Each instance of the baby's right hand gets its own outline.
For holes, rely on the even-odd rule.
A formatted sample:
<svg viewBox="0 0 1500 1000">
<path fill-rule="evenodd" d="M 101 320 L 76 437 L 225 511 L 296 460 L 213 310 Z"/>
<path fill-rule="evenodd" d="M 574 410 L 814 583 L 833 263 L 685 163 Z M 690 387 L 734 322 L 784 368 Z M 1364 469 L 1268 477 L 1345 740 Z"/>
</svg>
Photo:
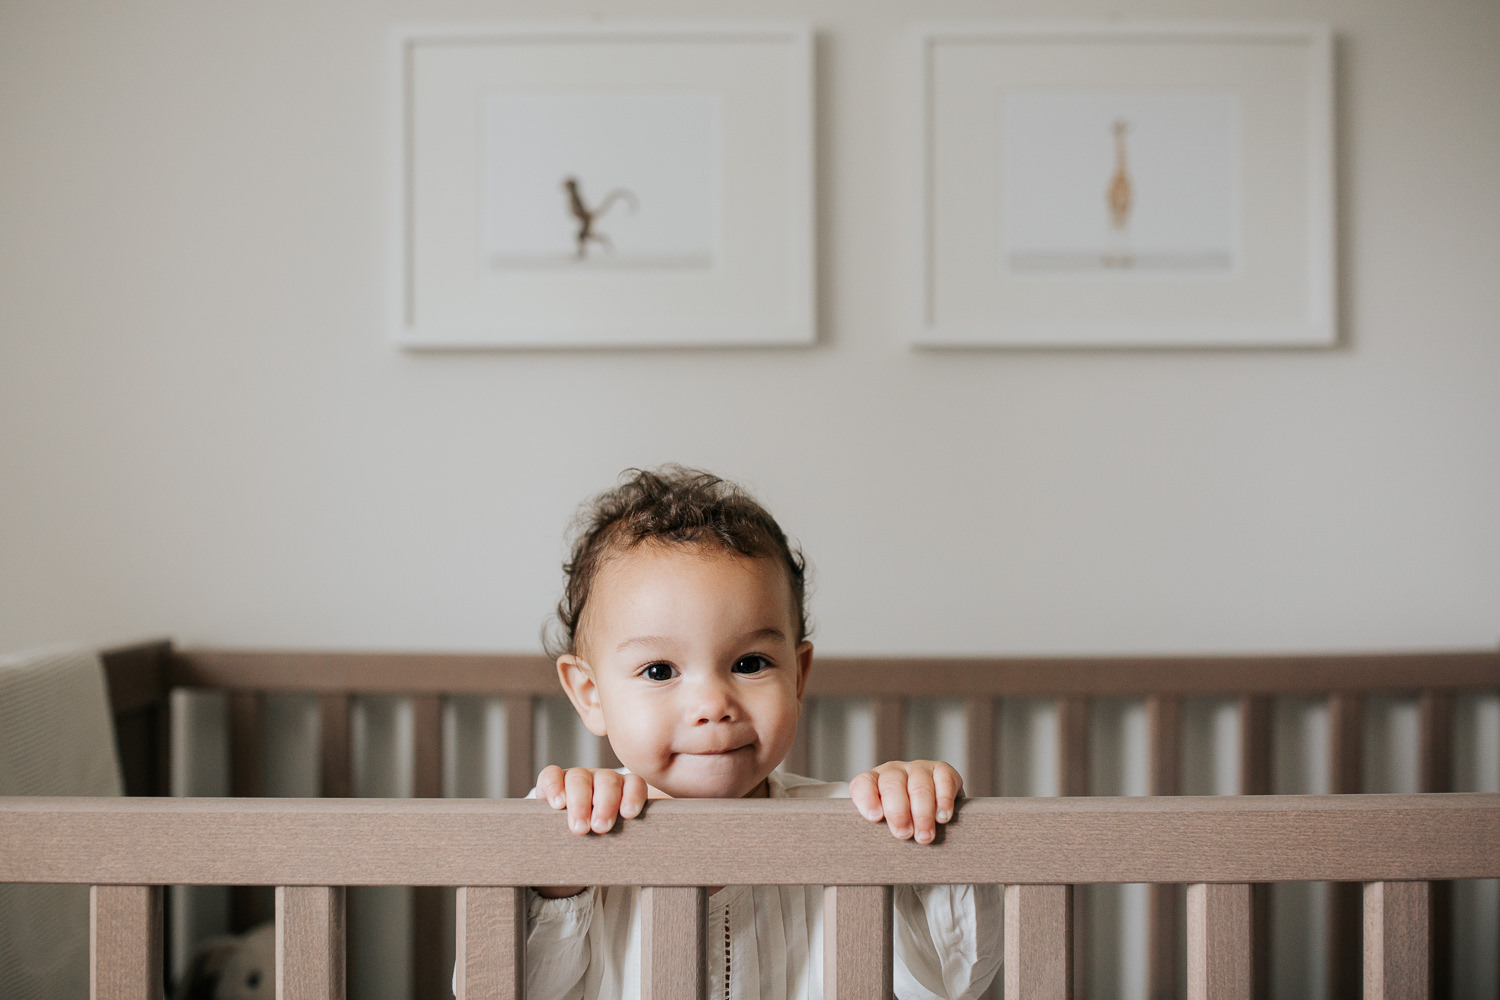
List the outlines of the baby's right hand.
<svg viewBox="0 0 1500 1000">
<path fill-rule="evenodd" d="M 611 769 L 574 767 L 564 770 L 554 764 L 541 770 L 537 780 L 536 797 L 556 809 L 567 808 L 569 829 L 575 834 L 606 833 L 612 828 L 617 817 L 634 818 L 640 814 L 648 795 L 648 786 L 641 776 L 633 774 L 622 774 Z"/>
</svg>

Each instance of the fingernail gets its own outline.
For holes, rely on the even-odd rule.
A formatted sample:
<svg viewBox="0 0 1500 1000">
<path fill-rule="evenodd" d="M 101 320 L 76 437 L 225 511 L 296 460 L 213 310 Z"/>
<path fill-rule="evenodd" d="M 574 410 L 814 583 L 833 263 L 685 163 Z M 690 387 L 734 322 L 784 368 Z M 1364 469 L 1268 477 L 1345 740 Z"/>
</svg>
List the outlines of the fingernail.
<svg viewBox="0 0 1500 1000">
<path fill-rule="evenodd" d="M 581 819 L 570 822 L 570 828 L 572 832 L 581 834 L 587 832 L 589 828 L 587 822 Z"/>
<path fill-rule="evenodd" d="M 904 827 L 893 827 L 892 830 L 893 835 L 900 839 L 906 839 L 911 836 L 911 832 L 910 828 Z"/>
<path fill-rule="evenodd" d="M 864 812 L 865 818 L 870 821 L 878 821 L 881 817 L 880 811 L 876 809 L 871 809 Z"/>
<path fill-rule="evenodd" d="M 939 811 L 936 818 L 939 823 L 947 823 L 951 818 L 951 813 L 947 811 Z"/>
<path fill-rule="evenodd" d="M 916 834 L 916 839 L 918 843 L 925 844 L 930 843 L 933 839 L 933 833 L 926 831 L 922 831 Z"/>
<path fill-rule="evenodd" d="M 613 824 L 611 820 L 601 819 L 596 819 L 593 824 L 593 830 L 597 833 L 604 833 L 609 831 Z"/>
<path fill-rule="evenodd" d="M 565 798 L 561 795 L 555 796 L 549 801 L 552 808 L 557 809 L 562 808 L 565 803 Z"/>
</svg>

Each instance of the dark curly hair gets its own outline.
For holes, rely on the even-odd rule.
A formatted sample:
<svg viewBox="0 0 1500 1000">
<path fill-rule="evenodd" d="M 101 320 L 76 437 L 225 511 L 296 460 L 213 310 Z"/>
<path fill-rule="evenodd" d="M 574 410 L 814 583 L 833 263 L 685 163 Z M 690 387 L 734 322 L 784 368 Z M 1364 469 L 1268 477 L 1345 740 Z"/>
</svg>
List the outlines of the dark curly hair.
<svg viewBox="0 0 1500 1000">
<path fill-rule="evenodd" d="M 543 641 L 549 657 L 576 653 L 576 634 L 599 570 L 610 556 L 648 541 L 666 543 L 718 547 L 724 551 L 755 558 L 771 558 L 785 568 L 797 617 L 798 643 L 810 632 L 806 605 L 806 561 L 799 548 L 791 543 L 773 517 L 740 486 L 707 472 L 671 464 L 653 470 L 627 469 L 616 486 L 598 495 L 584 505 L 573 523 L 571 557 L 563 566 L 567 585 Z"/>
</svg>

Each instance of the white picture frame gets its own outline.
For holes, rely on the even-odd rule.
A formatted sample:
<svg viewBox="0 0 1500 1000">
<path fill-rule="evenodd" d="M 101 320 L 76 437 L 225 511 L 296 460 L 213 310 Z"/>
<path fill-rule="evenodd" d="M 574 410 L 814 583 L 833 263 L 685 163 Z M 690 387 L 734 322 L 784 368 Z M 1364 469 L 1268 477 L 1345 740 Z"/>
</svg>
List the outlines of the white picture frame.
<svg viewBox="0 0 1500 1000">
<path fill-rule="evenodd" d="M 914 28 L 920 232 L 914 241 L 920 290 L 913 345 L 920 347 L 1090 348 L 1327 347 L 1337 344 L 1331 31 L 1316 24 L 1132 24 L 987 23 L 920 25 Z"/>
<path fill-rule="evenodd" d="M 801 345 L 816 340 L 815 305 L 812 30 L 804 23 L 777 22 L 500 24 L 401 28 L 393 32 L 396 132 L 393 340 L 407 348 L 574 348 Z"/>
</svg>

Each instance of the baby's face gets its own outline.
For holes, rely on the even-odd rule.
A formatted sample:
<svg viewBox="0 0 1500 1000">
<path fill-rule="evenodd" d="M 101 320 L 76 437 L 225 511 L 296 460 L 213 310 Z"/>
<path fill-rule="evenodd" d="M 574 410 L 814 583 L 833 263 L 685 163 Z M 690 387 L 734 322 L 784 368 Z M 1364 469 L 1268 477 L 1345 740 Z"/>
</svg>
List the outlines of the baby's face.
<svg viewBox="0 0 1500 1000">
<path fill-rule="evenodd" d="M 608 559 L 594 582 L 578 638 L 578 655 L 559 660 L 566 687 L 586 724 L 595 734 L 606 735 L 621 762 L 659 792 L 674 797 L 742 797 L 753 793 L 791 750 L 813 647 L 797 639 L 797 617 L 785 571 L 771 559 L 749 558 L 699 546 L 645 543 Z"/>
</svg>

